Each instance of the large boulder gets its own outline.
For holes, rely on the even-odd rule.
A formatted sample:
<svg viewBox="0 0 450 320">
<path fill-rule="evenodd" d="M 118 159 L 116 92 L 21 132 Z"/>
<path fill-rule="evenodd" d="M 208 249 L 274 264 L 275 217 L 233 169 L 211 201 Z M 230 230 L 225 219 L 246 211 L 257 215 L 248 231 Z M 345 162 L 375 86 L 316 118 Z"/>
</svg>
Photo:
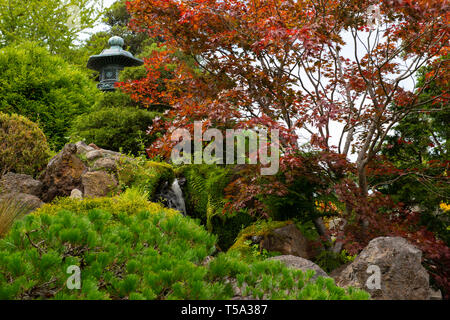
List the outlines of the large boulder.
<svg viewBox="0 0 450 320">
<path fill-rule="evenodd" d="M 345 287 L 350 286 L 362 289 L 370 293 L 373 299 L 386 300 L 430 300 L 432 292 L 429 283 L 429 276 L 426 270 L 421 264 L 422 256 L 422 252 L 403 238 L 399 237 L 380 237 L 372 240 L 368 245 L 353 262 L 344 269 L 335 279 L 337 285 Z M 376 280 L 379 274 L 379 282 Z"/>
<path fill-rule="evenodd" d="M 260 246 L 263 249 L 265 249 L 270 252 L 279 252 L 285 255 L 292 255 L 305 258 L 306 259 L 312 259 L 316 254 L 313 244 L 308 240 L 294 224 L 290 224 L 273 230 L 268 234 L 261 239 Z"/>
<path fill-rule="evenodd" d="M 316 272 L 315 273 L 311 280 L 315 280 L 320 276 L 325 277 L 329 277 L 327 273 L 321 269 L 318 265 L 306 259 L 297 256 L 289 255 L 280 255 L 282 256 L 277 256 L 266 259 L 269 260 L 276 260 L 280 261 L 288 267 L 301 270 L 305 272 L 308 270 L 312 270 Z"/>
<path fill-rule="evenodd" d="M 82 176 L 88 169 L 83 161 L 77 155 L 77 145 L 73 144 L 67 144 L 62 150 L 62 151 L 52 158 L 48 164 L 46 169 L 41 176 L 40 179 L 43 183 L 44 187 L 44 192 L 43 199 L 45 202 L 49 202 L 58 196 L 70 196 L 72 189 L 82 189 Z"/>
<path fill-rule="evenodd" d="M 259 222 L 248 227 L 241 231 L 234 244 L 229 250 L 239 250 L 244 254 L 250 253 L 256 245 L 261 252 L 266 249 L 269 252 L 277 252 L 283 255 L 289 255 L 298 256 L 310 260 L 314 259 L 319 251 L 319 244 L 315 241 L 310 240 L 303 235 L 293 222 L 289 221 L 273 221 L 262 223 Z"/>
<path fill-rule="evenodd" d="M 84 197 L 94 198 L 97 197 L 104 197 L 109 195 L 115 190 L 118 185 L 118 183 L 114 176 L 104 171 L 96 171 L 92 172 L 88 172 L 82 175 L 82 183 L 84 190 Z"/>
<path fill-rule="evenodd" d="M 12 173 L 10 172 L 2 176 L 0 180 L 0 194 L 5 193 L 18 193 L 29 194 L 39 198 L 42 194 L 43 186 L 42 182 L 34 179 L 29 175 Z"/>
</svg>

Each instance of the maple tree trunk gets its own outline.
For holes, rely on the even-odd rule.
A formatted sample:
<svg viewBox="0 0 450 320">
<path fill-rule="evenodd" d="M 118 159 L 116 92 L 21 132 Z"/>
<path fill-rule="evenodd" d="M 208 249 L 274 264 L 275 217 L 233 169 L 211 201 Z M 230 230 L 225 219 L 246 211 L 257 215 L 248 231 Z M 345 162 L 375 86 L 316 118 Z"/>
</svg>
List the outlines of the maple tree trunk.
<svg viewBox="0 0 450 320">
<path fill-rule="evenodd" d="M 358 179 L 361 195 L 363 197 L 367 197 L 368 195 L 368 187 L 366 171 L 366 167 L 365 160 L 363 163 L 359 164 L 358 165 Z"/>
</svg>

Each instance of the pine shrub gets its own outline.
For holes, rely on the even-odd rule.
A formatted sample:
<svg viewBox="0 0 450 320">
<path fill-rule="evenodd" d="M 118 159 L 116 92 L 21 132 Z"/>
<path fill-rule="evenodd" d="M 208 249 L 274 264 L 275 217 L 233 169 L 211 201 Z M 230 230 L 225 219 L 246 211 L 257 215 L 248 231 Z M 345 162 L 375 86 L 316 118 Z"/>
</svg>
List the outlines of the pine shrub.
<svg viewBox="0 0 450 320">
<path fill-rule="evenodd" d="M 4 239 L 0 240 L 0 299 L 146 299 L 150 300 L 183 299 L 231 299 L 234 295 L 233 284 L 241 288 L 243 295 L 255 298 L 276 299 L 368 299 L 368 294 L 358 290 L 338 288 L 331 279 L 320 279 L 315 282 L 311 281 L 312 271 L 307 273 L 287 268 L 278 261 L 257 261 L 250 263 L 243 261 L 238 253 L 221 253 L 208 263 L 203 263 L 206 257 L 214 253 L 216 238 L 190 218 L 186 218 L 175 211 L 157 206 L 144 206 L 141 211 L 127 210 L 125 206 L 115 208 L 116 200 L 110 198 L 111 204 L 106 206 L 104 198 L 102 204 L 85 206 L 81 204 L 84 200 L 71 200 L 80 203 L 79 207 L 56 205 L 57 211 L 46 206 L 36 214 L 31 214 L 16 222 Z M 74 266 L 81 270 L 81 289 L 69 289 L 67 283 L 72 275 L 69 269 Z M 128 195 L 129 200 L 134 196 Z"/>
</svg>

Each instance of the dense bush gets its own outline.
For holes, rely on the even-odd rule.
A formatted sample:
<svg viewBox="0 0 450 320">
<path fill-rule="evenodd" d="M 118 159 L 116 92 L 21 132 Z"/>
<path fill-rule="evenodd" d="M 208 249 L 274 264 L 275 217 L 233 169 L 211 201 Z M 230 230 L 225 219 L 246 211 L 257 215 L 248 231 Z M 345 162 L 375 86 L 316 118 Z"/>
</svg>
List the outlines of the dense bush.
<svg viewBox="0 0 450 320">
<path fill-rule="evenodd" d="M 10 115 L 0 112 L 0 176 L 9 171 L 32 175 L 36 175 L 40 170 L 44 168 L 47 163 L 50 153 L 49 147 L 45 136 L 41 129 L 36 124 L 24 117 L 14 114 Z"/>
<path fill-rule="evenodd" d="M 99 100 L 96 104 L 93 111 L 79 116 L 74 121 L 71 131 L 72 140 L 84 140 L 88 143 L 93 143 L 102 148 L 137 155 L 142 152 L 153 142 L 154 138 L 146 133 L 148 129 L 153 123 L 153 119 L 161 114 L 155 112 L 151 112 L 145 109 L 139 109 L 131 100 L 128 96 L 119 92 L 101 94 Z"/>
<path fill-rule="evenodd" d="M 279 261 L 266 261 L 249 264 L 240 260 L 238 254 L 221 254 L 207 264 L 202 264 L 205 258 L 215 251 L 215 238 L 189 218 L 185 218 L 174 211 L 156 207 L 152 209 L 145 208 L 140 212 L 131 214 L 110 204 L 110 210 L 90 209 L 71 211 L 60 209 L 55 211 L 49 206 L 16 222 L 5 238 L 0 241 L 0 299 L 214 299 L 231 299 L 234 294 L 230 279 L 234 279 L 245 295 L 260 298 L 285 299 L 368 299 L 368 294 L 361 291 L 336 287 L 331 279 L 320 278 L 316 283 L 310 281 L 313 272 L 305 273 L 285 268 Z M 81 271 L 81 289 L 71 291 L 66 284 L 71 274 L 67 272 L 69 266 L 78 266 Z M 70 200 L 81 203 L 85 202 L 80 200 Z"/>
<path fill-rule="evenodd" d="M 93 105 L 94 97 L 97 92 L 94 82 L 88 78 L 86 74 L 66 62 L 61 58 L 51 54 L 44 48 L 40 47 L 33 43 L 21 43 L 20 45 L 5 47 L 0 50 L 0 111 L 7 113 L 15 113 L 23 115 L 34 121 L 39 123 L 47 137 L 52 148 L 59 149 L 67 142 L 68 130 L 74 116 L 84 113 Z"/>
<path fill-rule="evenodd" d="M 79 214 L 81 214 L 94 209 L 98 209 L 114 213 L 125 213 L 129 215 L 136 214 L 144 210 L 151 212 L 162 210 L 162 206 L 160 204 L 149 202 L 147 194 L 136 188 L 129 188 L 121 194 L 115 197 L 93 198 L 87 198 L 81 201 L 67 197 L 56 198 L 52 203 L 45 204 L 35 212 L 36 215 L 45 214 L 53 215 L 62 210 L 70 211 Z"/>
<path fill-rule="evenodd" d="M 244 211 L 234 212 L 225 214 L 223 209 L 226 203 L 225 194 L 224 190 L 230 181 L 233 173 L 231 168 L 222 167 L 214 165 L 193 165 L 180 168 L 177 172 L 186 178 L 186 185 L 184 189 L 188 214 L 193 217 L 200 219 L 202 223 L 206 225 L 208 230 L 218 236 L 218 245 L 221 250 L 227 250 L 234 242 L 239 232 L 245 227 L 252 223 L 255 220 Z"/>
</svg>

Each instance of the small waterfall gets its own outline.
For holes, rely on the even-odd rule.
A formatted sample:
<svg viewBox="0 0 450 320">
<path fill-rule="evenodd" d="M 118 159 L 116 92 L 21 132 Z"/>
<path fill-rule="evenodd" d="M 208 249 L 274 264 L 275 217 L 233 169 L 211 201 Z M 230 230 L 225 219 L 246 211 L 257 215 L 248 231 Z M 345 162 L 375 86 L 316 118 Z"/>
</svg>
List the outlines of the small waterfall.
<svg viewBox="0 0 450 320">
<path fill-rule="evenodd" d="M 171 186 L 169 187 L 167 182 L 161 192 L 160 197 L 163 198 L 163 203 L 168 207 L 177 210 L 186 217 L 186 207 L 184 199 L 182 190 L 178 179 L 175 179 Z"/>
</svg>

